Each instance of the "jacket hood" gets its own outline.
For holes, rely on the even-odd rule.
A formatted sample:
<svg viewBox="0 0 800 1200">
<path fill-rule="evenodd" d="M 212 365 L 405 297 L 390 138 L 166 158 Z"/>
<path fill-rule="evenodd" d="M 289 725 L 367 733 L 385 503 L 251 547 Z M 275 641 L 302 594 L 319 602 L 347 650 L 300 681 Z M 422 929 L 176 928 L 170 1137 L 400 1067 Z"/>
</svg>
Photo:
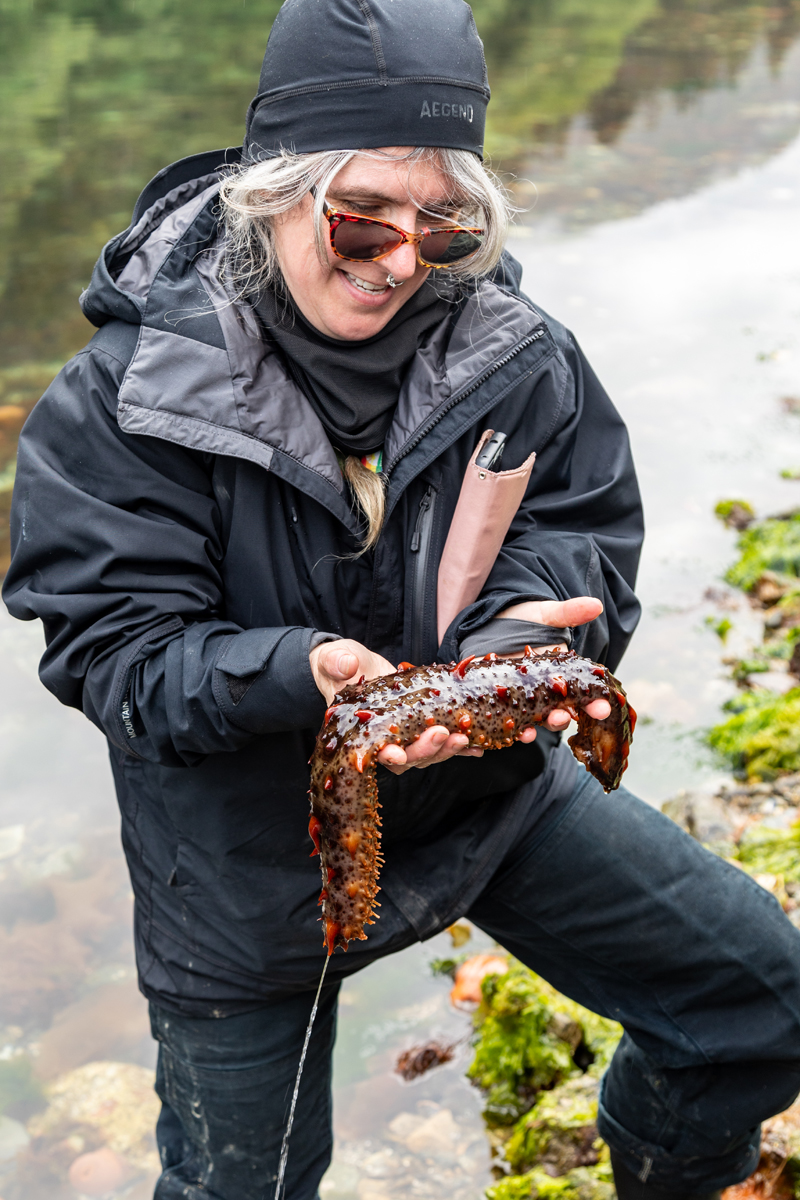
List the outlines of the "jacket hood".
<svg viewBox="0 0 800 1200">
<path fill-rule="evenodd" d="M 333 447 L 308 400 L 288 374 L 279 353 L 264 340 L 253 308 L 231 300 L 218 278 L 222 252 L 217 203 L 220 170 L 241 152 L 226 150 L 182 160 L 161 172 L 146 188 L 135 209 L 132 225 L 105 246 L 81 303 L 85 316 L 98 327 L 116 319 L 139 327 L 138 338 L 119 392 L 118 423 L 128 433 L 159 437 L 204 452 L 245 458 L 281 475 L 313 495 L 351 527 L 356 523 Z M 475 419 L 474 400 L 465 413 L 458 402 L 516 348 L 545 334 L 542 318 L 518 293 L 519 265 L 507 256 L 495 276 L 472 290 L 422 343 L 403 386 L 384 450 L 385 471 L 402 487 L 410 473 L 394 469 L 421 441 L 422 433 L 448 416 L 448 433 L 452 441 Z M 415 454 L 413 475 L 441 450 L 441 438 Z"/>
<path fill-rule="evenodd" d="M 258 91 L 248 113 L 245 150 L 253 160 L 275 156 L 284 148 L 299 153 L 327 150 L 409 145 L 461 148 L 482 156 L 489 90 L 483 48 L 469 5 L 459 0 L 286 0 L 278 13 L 269 36 Z"/>
</svg>

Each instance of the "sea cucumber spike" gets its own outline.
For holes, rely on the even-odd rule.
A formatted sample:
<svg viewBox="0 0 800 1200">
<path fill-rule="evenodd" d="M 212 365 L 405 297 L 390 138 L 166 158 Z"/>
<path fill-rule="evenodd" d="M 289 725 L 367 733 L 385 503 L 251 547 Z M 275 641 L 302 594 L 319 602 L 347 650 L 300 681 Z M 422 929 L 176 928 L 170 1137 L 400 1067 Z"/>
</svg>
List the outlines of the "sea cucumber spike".
<svg viewBox="0 0 800 1200">
<path fill-rule="evenodd" d="M 311 837 L 314 843 L 314 848 L 309 857 L 314 857 L 320 854 L 320 837 L 321 823 L 317 816 L 312 812 L 309 819 L 308 830 Z"/>
<path fill-rule="evenodd" d="M 341 927 L 340 924 L 326 917 L 324 944 L 327 948 L 329 957 L 333 954 Z M 344 947 L 346 950 L 346 941 Z"/>
<path fill-rule="evenodd" d="M 524 656 L 529 658 L 533 657 L 533 651 L 530 645 L 526 645 L 524 651 Z"/>
<path fill-rule="evenodd" d="M 345 688 L 319 735 L 311 764 L 311 814 L 308 830 L 320 854 L 323 880 L 322 906 L 327 953 L 365 936 L 365 927 L 376 919 L 378 883 L 382 863 L 376 764 L 379 749 L 388 743 L 409 747 L 432 722 L 466 735 L 470 746 L 501 749 L 512 745 L 522 729 L 544 723 L 556 707 L 577 715 L 578 729 L 568 742 L 573 752 L 608 792 L 620 784 L 636 719 L 621 686 L 605 668 L 570 652 L 547 651 L 531 655 L 524 661 L 500 657 L 488 662 L 486 655 L 471 669 L 472 657 L 458 663 L 401 669 L 392 676 Z M 603 721 L 588 717 L 584 707 L 598 697 L 608 701 L 612 711 Z M 335 789 L 326 787 L 327 780 L 335 780 Z M 360 713 L 369 713 L 369 721 L 361 721 Z"/>
<path fill-rule="evenodd" d="M 466 669 L 469 665 L 476 657 L 475 655 L 471 655 L 457 663 L 452 673 L 463 679 Z"/>
</svg>

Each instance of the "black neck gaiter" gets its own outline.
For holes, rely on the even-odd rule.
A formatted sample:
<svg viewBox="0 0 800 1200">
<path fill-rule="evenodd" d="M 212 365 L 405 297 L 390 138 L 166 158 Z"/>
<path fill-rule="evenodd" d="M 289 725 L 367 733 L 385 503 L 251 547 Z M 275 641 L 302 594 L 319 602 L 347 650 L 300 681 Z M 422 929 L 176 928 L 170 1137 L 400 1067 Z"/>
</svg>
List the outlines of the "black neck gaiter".
<svg viewBox="0 0 800 1200">
<path fill-rule="evenodd" d="M 406 373 L 423 340 L 453 311 L 453 299 L 446 297 L 447 285 L 434 287 L 429 278 L 376 336 L 360 341 L 346 341 L 326 337 L 309 324 L 289 298 L 270 289 L 261 295 L 255 307 L 269 338 L 276 343 L 288 361 L 293 376 L 309 400 L 337 450 L 360 457 L 382 448 Z"/>
</svg>

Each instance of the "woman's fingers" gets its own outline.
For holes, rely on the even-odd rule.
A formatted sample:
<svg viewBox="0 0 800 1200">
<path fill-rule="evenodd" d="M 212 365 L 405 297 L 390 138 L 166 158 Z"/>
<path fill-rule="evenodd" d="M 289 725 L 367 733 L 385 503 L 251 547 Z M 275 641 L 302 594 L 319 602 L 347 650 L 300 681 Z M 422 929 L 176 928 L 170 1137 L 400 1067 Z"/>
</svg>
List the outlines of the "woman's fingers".
<svg viewBox="0 0 800 1200">
<path fill-rule="evenodd" d="M 482 756 L 483 750 L 468 747 L 468 738 L 462 734 L 451 734 L 444 726 L 434 726 L 426 731 L 414 742 L 404 749 L 394 745 L 387 746 L 378 754 L 378 760 L 395 773 L 401 773 L 412 768 L 423 768 L 439 762 L 443 762 L 458 754 L 475 757 Z"/>
<path fill-rule="evenodd" d="M 561 731 L 568 725 L 572 719 L 570 713 L 563 709 L 558 708 L 552 711 L 547 719 L 546 724 L 549 729 L 553 731 Z"/>
<path fill-rule="evenodd" d="M 574 718 L 574 713 L 562 708 L 557 708 L 551 712 L 546 722 L 547 727 L 556 732 L 563 730 Z M 604 720 L 610 715 L 611 705 L 607 699 L 599 698 L 583 706 L 588 716 L 596 720 Z"/>
</svg>

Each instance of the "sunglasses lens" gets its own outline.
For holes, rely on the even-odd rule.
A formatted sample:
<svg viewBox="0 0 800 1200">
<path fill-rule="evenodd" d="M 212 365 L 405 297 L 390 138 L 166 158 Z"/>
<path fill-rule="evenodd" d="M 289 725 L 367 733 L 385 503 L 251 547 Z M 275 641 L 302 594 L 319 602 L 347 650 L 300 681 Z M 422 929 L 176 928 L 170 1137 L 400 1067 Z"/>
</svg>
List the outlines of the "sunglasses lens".
<svg viewBox="0 0 800 1200">
<path fill-rule="evenodd" d="M 426 263 L 437 266 L 449 265 L 462 260 L 475 253 L 483 244 L 483 235 L 459 230 L 451 231 L 433 232 L 423 238 L 420 245 L 420 256 Z"/>
<path fill-rule="evenodd" d="M 389 253 L 401 244 L 402 238 L 393 231 L 368 220 L 362 222 L 342 221 L 334 231 L 334 247 L 337 253 L 346 258 L 361 261 L 368 261 Z"/>
</svg>

